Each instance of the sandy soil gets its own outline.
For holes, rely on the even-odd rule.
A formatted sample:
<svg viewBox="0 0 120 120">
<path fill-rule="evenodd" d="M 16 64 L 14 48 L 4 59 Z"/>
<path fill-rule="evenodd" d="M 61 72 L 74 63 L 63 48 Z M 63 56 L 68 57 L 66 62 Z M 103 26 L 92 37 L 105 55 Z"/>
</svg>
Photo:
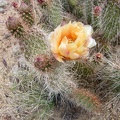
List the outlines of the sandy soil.
<svg viewBox="0 0 120 120">
<path fill-rule="evenodd" d="M 14 56 L 13 53 L 15 49 L 14 48 L 15 45 L 18 44 L 18 40 L 16 39 L 12 36 L 11 35 L 7 29 L 5 23 L 7 19 L 9 16 L 13 16 L 16 15 L 16 12 L 15 12 L 13 7 L 11 7 L 11 2 L 12 4 L 13 0 L 7 0 L 8 4 L 5 6 L 5 10 L 4 13 L 0 13 L 0 120 L 9 120 L 13 119 L 11 117 L 12 109 L 13 109 L 11 105 L 12 101 L 11 99 L 12 93 L 10 91 L 12 82 L 11 84 L 9 77 L 10 76 L 9 74 L 11 69 L 15 62 L 16 61 Z"/>
<path fill-rule="evenodd" d="M 0 71 L 1 69 L 3 73 L 4 68 L 3 70 L 4 67 L 8 68 L 9 67 L 14 63 L 13 51 L 13 47 L 16 43 L 17 45 L 17 40 L 12 36 L 11 35 L 7 29 L 5 24 L 8 17 L 12 15 L 15 15 L 16 14 L 13 7 L 11 7 L 11 2 L 14 0 L 9 0 L 8 5 L 6 5 L 5 11 L 4 13 L 0 13 Z M 5 66 L 3 63 L 3 59 L 5 60 L 8 66 Z"/>
</svg>

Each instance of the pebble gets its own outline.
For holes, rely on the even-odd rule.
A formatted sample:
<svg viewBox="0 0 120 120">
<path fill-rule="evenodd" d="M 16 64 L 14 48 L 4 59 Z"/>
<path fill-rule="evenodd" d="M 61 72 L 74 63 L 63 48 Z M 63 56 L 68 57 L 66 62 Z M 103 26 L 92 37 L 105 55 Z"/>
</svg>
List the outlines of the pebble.
<svg viewBox="0 0 120 120">
<path fill-rule="evenodd" d="M 5 9 L 4 8 L 0 8 L 0 13 L 4 13 Z"/>
<path fill-rule="evenodd" d="M 4 13 L 5 11 L 5 6 L 9 3 L 5 0 L 0 0 L 0 13 Z"/>
<path fill-rule="evenodd" d="M 0 7 L 3 7 L 9 3 L 5 0 L 0 0 Z"/>
</svg>

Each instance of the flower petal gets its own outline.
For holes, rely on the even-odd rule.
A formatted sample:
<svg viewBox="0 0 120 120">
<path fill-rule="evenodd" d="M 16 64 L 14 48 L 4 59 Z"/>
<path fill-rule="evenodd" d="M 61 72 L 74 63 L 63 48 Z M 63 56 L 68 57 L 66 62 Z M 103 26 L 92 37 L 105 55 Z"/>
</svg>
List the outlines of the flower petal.
<svg viewBox="0 0 120 120">
<path fill-rule="evenodd" d="M 74 42 L 76 40 L 80 32 L 83 31 L 83 24 L 79 22 L 73 22 L 72 27 L 71 31 L 70 29 L 71 36 Z"/>
<path fill-rule="evenodd" d="M 95 45 L 96 47 L 96 43 L 95 38 L 94 40 L 91 36 L 88 41 L 87 47 L 90 48 L 94 47 Z"/>
<path fill-rule="evenodd" d="M 53 54 L 57 61 L 58 60 L 60 62 L 64 62 L 62 59 L 62 58 L 63 57 L 58 54 Z"/>
<path fill-rule="evenodd" d="M 75 53 L 76 52 L 71 52 L 69 55 L 70 59 L 78 59 L 80 57 L 79 54 Z"/>
<path fill-rule="evenodd" d="M 78 47 L 83 45 L 86 39 L 86 35 L 84 31 L 81 31 L 78 35 L 78 37 L 75 42 L 75 43 Z"/>
<path fill-rule="evenodd" d="M 89 52 L 89 49 L 83 46 L 80 47 L 76 49 L 76 53 L 77 53 L 81 56 L 79 57 L 87 56 Z"/>
<path fill-rule="evenodd" d="M 80 47 L 76 49 L 76 51 L 79 55 L 80 54 L 86 49 L 84 46 L 80 46 Z"/>
<path fill-rule="evenodd" d="M 76 49 L 77 49 L 77 45 L 73 42 L 74 43 L 68 43 L 67 46 L 67 50 L 70 51 Z"/>
<path fill-rule="evenodd" d="M 51 39 L 54 39 L 54 32 L 52 32 L 48 35 L 48 39 L 51 43 Z"/>
<path fill-rule="evenodd" d="M 62 30 L 61 39 L 65 38 L 64 37 L 69 35 L 69 28 L 70 30 L 71 20 L 69 23 L 61 27 Z"/>
<path fill-rule="evenodd" d="M 93 30 L 91 26 L 89 25 L 84 25 L 85 33 L 86 31 L 87 36 L 91 36 L 93 32 Z"/>
<path fill-rule="evenodd" d="M 51 44 L 51 49 L 53 53 L 58 53 L 58 47 L 61 41 L 61 29 L 59 25 L 55 30 L 54 33 L 53 33 L 49 35 Z"/>
<path fill-rule="evenodd" d="M 67 37 L 64 37 L 61 42 L 60 46 L 58 48 L 59 53 L 64 56 L 67 57 L 68 57 L 68 52 L 67 47 L 68 41 Z"/>
</svg>

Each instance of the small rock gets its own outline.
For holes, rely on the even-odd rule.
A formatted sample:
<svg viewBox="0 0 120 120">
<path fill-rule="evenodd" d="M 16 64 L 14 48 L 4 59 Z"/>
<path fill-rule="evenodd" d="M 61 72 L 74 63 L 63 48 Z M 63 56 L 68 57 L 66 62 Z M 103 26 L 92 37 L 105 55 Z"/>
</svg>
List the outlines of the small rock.
<svg viewBox="0 0 120 120">
<path fill-rule="evenodd" d="M 8 2 L 5 0 L 0 0 L 0 7 L 5 7 L 3 6 L 7 5 Z"/>
<path fill-rule="evenodd" d="M 4 13 L 5 11 L 6 5 L 9 3 L 5 0 L 0 0 L 0 13 Z"/>
<path fill-rule="evenodd" d="M 5 9 L 4 8 L 0 8 L 0 13 L 4 13 Z"/>
<path fill-rule="evenodd" d="M 5 59 L 3 58 L 2 62 L 7 69 L 7 63 Z"/>
</svg>

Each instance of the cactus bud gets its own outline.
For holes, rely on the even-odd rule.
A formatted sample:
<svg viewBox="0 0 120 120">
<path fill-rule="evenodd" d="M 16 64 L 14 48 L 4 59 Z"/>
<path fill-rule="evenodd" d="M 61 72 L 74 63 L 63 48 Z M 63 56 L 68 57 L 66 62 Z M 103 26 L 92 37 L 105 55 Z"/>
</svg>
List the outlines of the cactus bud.
<svg viewBox="0 0 120 120">
<path fill-rule="evenodd" d="M 37 0 L 38 2 L 41 6 L 45 6 L 50 5 L 51 1 L 52 0 Z"/>
<path fill-rule="evenodd" d="M 100 16 L 101 12 L 102 12 L 102 8 L 99 6 L 95 6 L 94 11 L 94 15 L 96 16 Z"/>
<path fill-rule="evenodd" d="M 97 59 L 101 59 L 103 56 L 101 53 L 97 53 L 96 56 Z"/>
<path fill-rule="evenodd" d="M 9 16 L 8 20 L 6 22 L 7 29 L 10 30 L 16 29 L 20 24 L 20 22 L 18 18 L 11 16 L 13 17 Z"/>
<path fill-rule="evenodd" d="M 28 26 L 32 26 L 34 22 L 33 12 L 32 11 L 29 5 L 28 5 L 23 2 L 22 2 L 19 8 L 18 9 L 18 10 L 20 13 L 23 20 Z"/>
<path fill-rule="evenodd" d="M 7 29 L 10 30 L 11 33 L 15 35 L 15 37 L 19 37 L 23 36 L 24 31 L 25 32 L 22 25 L 21 24 L 21 23 L 18 18 L 9 16 L 8 20 L 6 22 Z"/>
<path fill-rule="evenodd" d="M 51 57 L 50 55 L 50 57 L 46 55 L 40 54 L 42 55 L 38 55 L 35 59 L 34 61 L 34 65 L 38 70 L 42 71 L 46 71 L 52 68 L 53 68 L 53 64 L 55 63 L 55 60 L 53 56 Z"/>
<path fill-rule="evenodd" d="M 40 3 L 41 4 L 45 2 L 45 0 L 37 0 L 39 4 Z"/>
<path fill-rule="evenodd" d="M 101 53 L 97 53 L 95 56 L 95 61 L 97 62 L 101 62 L 103 58 L 103 55 Z"/>
<path fill-rule="evenodd" d="M 26 4 L 23 2 L 22 2 L 19 8 L 19 12 L 22 13 L 30 11 L 30 7 Z"/>
<path fill-rule="evenodd" d="M 15 2 L 13 2 L 12 5 L 14 8 L 18 8 L 18 4 Z"/>
<path fill-rule="evenodd" d="M 104 59 L 105 61 L 103 54 L 101 53 L 96 53 L 91 57 L 91 61 L 98 64 L 103 63 L 104 63 Z"/>
</svg>

